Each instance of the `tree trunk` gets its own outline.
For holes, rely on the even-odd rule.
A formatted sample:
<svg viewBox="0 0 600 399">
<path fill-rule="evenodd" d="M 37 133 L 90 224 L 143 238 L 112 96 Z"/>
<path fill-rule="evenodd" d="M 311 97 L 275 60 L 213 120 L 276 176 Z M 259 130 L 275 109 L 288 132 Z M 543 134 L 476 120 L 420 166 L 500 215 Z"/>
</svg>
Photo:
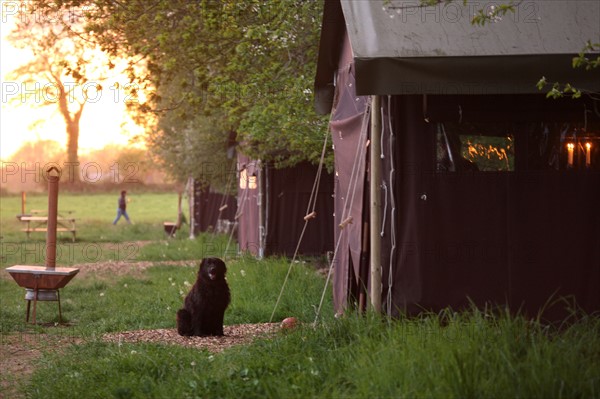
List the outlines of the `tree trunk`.
<svg viewBox="0 0 600 399">
<path fill-rule="evenodd" d="M 67 141 L 68 139 L 67 148 L 67 164 L 65 164 L 65 172 L 68 174 L 64 177 L 64 181 L 74 185 L 78 184 L 80 181 L 80 167 L 78 157 L 78 149 L 79 127 L 79 119 L 73 119 L 69 121 L 65 120 L 67 127 Z"/>
<path fill-rule="evenodd" d="M 76 185 L 81 181 L 80 174 L 80 167 L 78 157 L 79 124 L 85 103 L 85 101 L 79 104 L 79 108 L 74 112 L 69 111 L 68 100 L 69 93 L 62 84 L 58 78 L 56 81 L 60 90 L 59 101 L 59 108 L 66 125 L 67 139 L 67 162 L 63 170 L 63 181 L 71 185 Z"/>
</svg>

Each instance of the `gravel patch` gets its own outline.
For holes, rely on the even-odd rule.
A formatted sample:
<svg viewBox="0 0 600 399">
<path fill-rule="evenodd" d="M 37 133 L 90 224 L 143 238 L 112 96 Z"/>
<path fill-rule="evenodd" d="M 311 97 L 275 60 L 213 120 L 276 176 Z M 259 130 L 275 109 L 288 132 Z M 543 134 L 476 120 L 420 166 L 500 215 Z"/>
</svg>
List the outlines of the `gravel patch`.
<svg viewBox="0 0 600 399">
<path fill-rule="evenodd" d="M 144 330 L 129 331 L 105 334 L 102 338 L 105 342 L 120 343 L 138 343 L 143 342 L 186 346 L 198 349 L 205 349 L 213 353 L 217 353 L 233 346 L 248 344 L 258 338 L 263 338 L 271 336 L 280 329 L 279 323 L 259 323 L 257 324 L 244 324 L 224 326 L 224 336 L 218 337 L 186 337 L 178 335 L 176 329 L 166 329 Z"/>
<path fill-rule="evenodd" d="M 110 276 L 135 275 L 140 272 L 144 271 L 150 267 L 157 266 L 177 266 L 188 267 L 197 266 L 200 262 L 193 260 L 186 260 L 182 261 L 139 261 L 135 262 L 125 261 L 111 261 L 71 265 L 67 267 L 80 268 L 79 276 L 84 276 L 91 273 L 96 274 L 109 274 Z"/>
</svg>

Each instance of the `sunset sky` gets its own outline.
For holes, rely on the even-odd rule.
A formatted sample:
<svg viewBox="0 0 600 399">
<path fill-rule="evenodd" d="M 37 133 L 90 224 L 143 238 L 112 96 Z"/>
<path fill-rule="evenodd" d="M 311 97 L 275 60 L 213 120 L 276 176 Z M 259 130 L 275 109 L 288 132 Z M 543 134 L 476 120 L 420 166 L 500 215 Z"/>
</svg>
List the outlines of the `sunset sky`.
<svg viewBox="0 0 600 399">
<path fill-rule="evenodd" d="M 6 38 L 13 25 L 12 18 L 18 17 L 3 14 L 0 23 L 1 40 L 0 45 L 0 69 L 2 76 L 2 90 L 0 124 L 0 159 L 6 160 L 26 142 L 40 140 L 54 140 L 66 148 L 65 124 L 55 104 L 38 107 L 34 106 L 35 98 L 23 104 L 9 104 L 10 98 L 18 96 L 22 88 L 22 83 L 14 80 L 8 81 L 6 75 L 32 58 L 32 54 L 28 51 L 14 48 Z M 128 145 L 130 138 L 143 132 L 141 128 L 133 123 L 126 113 L 124 100 L 125 96 L 124 90 L 108 89 L 117 83 L 121 86 L 127 82 L 124 76 L 112 76 L 108 82 L 101 82 L 105 90 L 98 92 L 93 102 L 89 101 L 84 108 L 80 124 L 79 153 L 102 148 L 109 144 Z M 136 143 L 137 147 L 143 143 Z"/>
</svg>

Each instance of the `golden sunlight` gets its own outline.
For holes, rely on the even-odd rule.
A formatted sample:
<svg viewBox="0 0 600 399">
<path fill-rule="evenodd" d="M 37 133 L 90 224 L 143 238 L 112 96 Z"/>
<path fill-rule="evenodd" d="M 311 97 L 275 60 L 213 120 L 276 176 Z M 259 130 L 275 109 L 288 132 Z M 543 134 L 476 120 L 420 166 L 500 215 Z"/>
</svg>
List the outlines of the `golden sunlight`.
<svg viewBox="0 0 600 399">
<path fill-rule="evenodd" d="M 7 160 L 26 143 L 47 140 L 57 141 L 62 148 L 66 150 L 67 138 L 64 121 L 57 107 L 52 105 L 39 106 L 44 100 L 51 101 L 51 94 L 39 96 L 33 94 L 33 85 L 38 84 L 44 86 L 47 82 L 26 83 L 13 78 L 9 80 L 8 76 L 12 71 L 33 59 L 33 54 L 25 49 L 17 49 L 7 40 L 7 36 L 13 27 L 17 16 L 9 15 L 3 12 L 0 28 L 1 33 L 0 50 L 0 64 L 2 91 L 0 127 L 0 159 Z M 128 83 L 126 76 L 122 74 L 117 74 L 107 71 L 108 77 L 99 83 L 101 90 L 91 90 L 82 114 L 80 124 L 79 149 L 80 154 L 103 148 L 108 145 L 144 147 L 143 140 L 139 139 L 132 142 L 134 138 L 143 134 L 143 129 L 132 121 L 126 110 L 126 103 L 131 100 L 126 90 Z M 90 82 L 95 88 L 97 82 Z M 27 94 L 26 100 L 21 96 Z"/>
</svg>

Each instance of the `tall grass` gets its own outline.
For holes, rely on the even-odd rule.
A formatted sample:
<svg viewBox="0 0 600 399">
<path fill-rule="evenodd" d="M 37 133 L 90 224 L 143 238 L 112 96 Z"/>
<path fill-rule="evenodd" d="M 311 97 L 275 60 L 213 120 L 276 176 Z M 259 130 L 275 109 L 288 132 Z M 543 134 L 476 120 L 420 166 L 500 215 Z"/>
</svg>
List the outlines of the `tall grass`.
<svg viewBox="0 0 600 399">
<path fill-rule="evenodd" d="M 193 397 L 260 398 L 303 397 L 346 398 L 393 398 L 538 397 L 598 397 L 600 386 L 600 325 L 597 319 L 585 318 L 559 332 L 511 315 L 491 316 L 475 310 L 455 315 L 442 323 L 436 314 L 413 320 L 387 321 L 377 317 L 357 317 L 353 315 L 339 320 L 330 319 L 314 328 L 308 324 L 290 333 L 283 333 L 244 347 L 235 347 L 215 356 L 205 351 L 151 344 L 104 344 L 96 341 L 72 347 L 65 353 L 46 357 L 41 368 L 34 376 L 27 392 L 34 398 L 116 397 L 139 398 L 184 398 Z"/>
</svg>

